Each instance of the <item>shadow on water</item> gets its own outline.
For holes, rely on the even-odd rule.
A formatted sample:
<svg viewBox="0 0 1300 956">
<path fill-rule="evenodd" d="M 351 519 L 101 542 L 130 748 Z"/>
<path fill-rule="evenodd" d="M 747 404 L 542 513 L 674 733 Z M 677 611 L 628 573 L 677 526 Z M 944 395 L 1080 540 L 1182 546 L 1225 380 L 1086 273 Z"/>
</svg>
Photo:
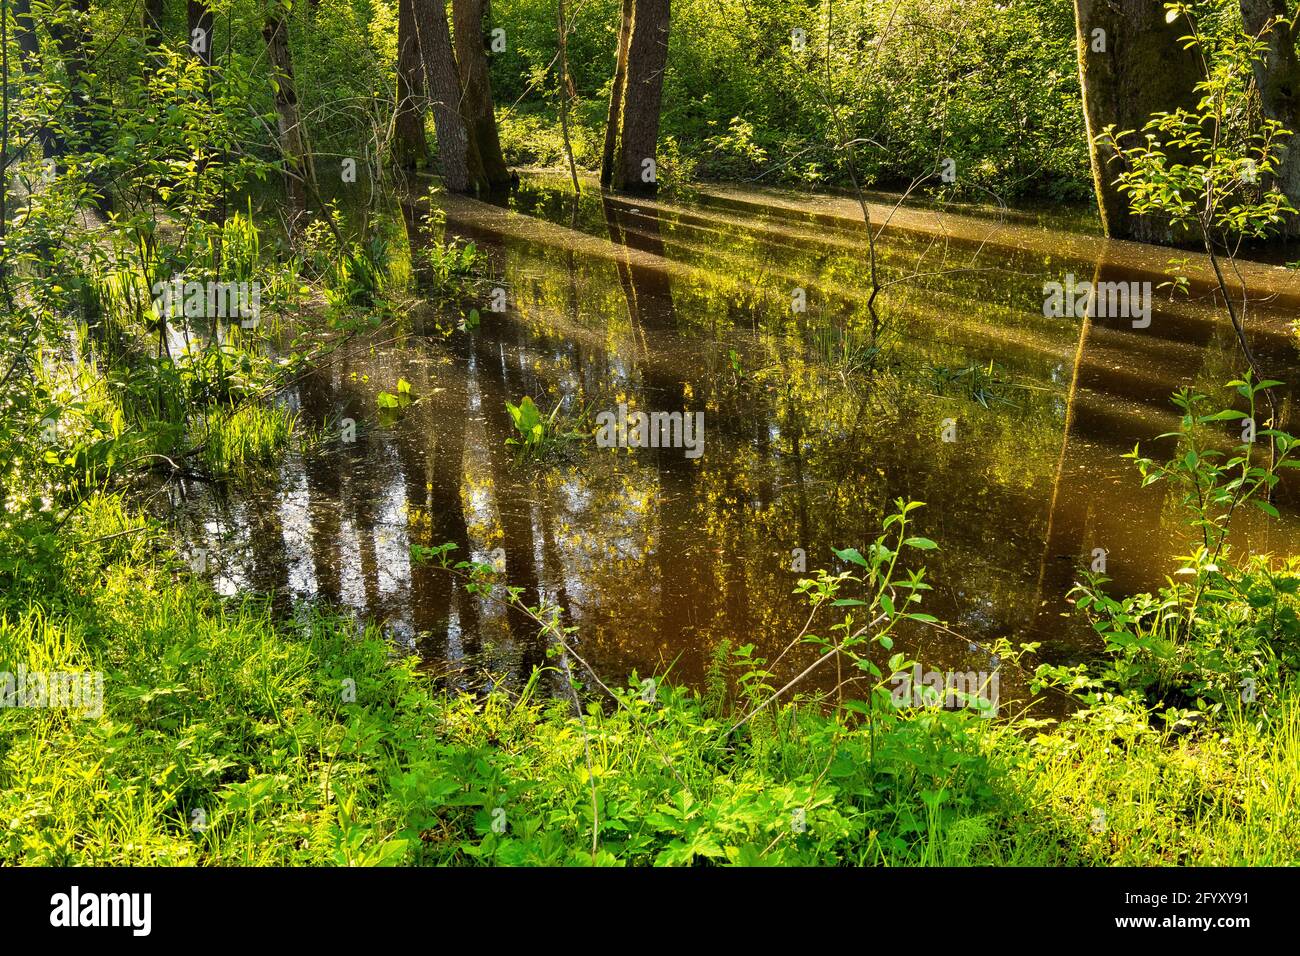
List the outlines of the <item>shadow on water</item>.
<svg viewBox="0 0 1300 956">
<path fill-rule="evenodd" d="M 869 544 L 895 498 L 924 501 L 916 531 L 941 543 L 924 557 L 934 589 L 925 607 L 975 642 L 1041 640 L 1050 659 L 1072 659 L 1092 649 L 1090 629 L 1069 611 L 1068 591 L 1100 551 L 1119 592 L 1151 588 L 1174 570 L 1186 535 L 1162 486 L 1141 490 L 1135 468 L 1119 457 L 1140 441 L 1148 455 L 1172 450 L 1151 440 L 1177 423 L 1169 393 L 1183 384 L 1213 393 L 1240 370 L 1231 330 L 1204 285 L 1175 300 L 1158 291 L 1145 329 L 1126 317 L 1044 317 L 1044 283 L 1072 275 L 1097 282 L 1150 281 L 1148 262 L 1131 268 L 1127 249 L 1087 236 L 1090 259 L 1077 256 L 1077 238 L 1042 231 L 999 244 L 972 222 L 887 232 L 882 243 L 884 333 L 870 335 L 860 225 L 763 194 L 636 202 L 590 194 L 575 198 L 541 177 L 498 205 L 438 195 L 446 224 L 429 233 L 425 197 L 397 202 L 392 219 L 413 251 L 446 236 L 471 240 L 486 258 L 487 280 L 477 301 L 479 327 L 457 330 L 445 307 L 417 304 L 395 340 L 350 347 L 307 375 L 288 397 L 308 425 L 332 431 L 346 417 L 359 423 L 355 443 L 330 440 L 287 459 L 274 482 L 256 491 L 189 486 L 177 526 L 192 547 L 209 548 L 219 588 L 274 591 L 284 612 L 305 598 L 341 604 L 384 622 L 394 641 L 431 662 L 521 681 L 547 656 L 529 620 L 467 593 L 442 571 L 410 563 L 410 545 L 458 542 L 458 556 L 502 563 L 504 579 L 532 603 L 545 599 L 566 608 L 586 658 L 609 680 L 671 669 L 674 679 L 699 686 L 718 648 L 750 644 L 770 659 L 801 629 L 807 609 L 793 593 L 801 555 L 809 571 L 833 564 L 832 549 Z M 526 396 L 572 420 L 619 407 L 705 413 L 704 453 L 692 459 L 679 448 L 609 450 L 581 440 L 554 464 L 520 466 L 505 443 L 514 431 L 504 403 Z M 1298 360 L 1289 328 L 1292 309 L 1278 300 L 1252 305 L 1252 337 L 1268 375 L 1293 383 Z M 935 669 L 993 670 L 980 647 L 928 629 L 903 633 L 910 651 Z M 1281 521 L 1243 515 L 1233 544 L 1263 551 L 1298 552 L 1294 489 L 1280 491 Z M 374 396 L 406 379 L 419 400 L 396 422 L 380 423 Z M 812 659 L 812 649 L 781 661 L 788 677 Z M 497 287 L 507 290 L 505 312 L 486 305 Z M 1022 694 L 1013 674 L 1003 676 L 1003 696 Z M 1283 409 L 1294 428 L 1289 384 Z"/>
</svg>

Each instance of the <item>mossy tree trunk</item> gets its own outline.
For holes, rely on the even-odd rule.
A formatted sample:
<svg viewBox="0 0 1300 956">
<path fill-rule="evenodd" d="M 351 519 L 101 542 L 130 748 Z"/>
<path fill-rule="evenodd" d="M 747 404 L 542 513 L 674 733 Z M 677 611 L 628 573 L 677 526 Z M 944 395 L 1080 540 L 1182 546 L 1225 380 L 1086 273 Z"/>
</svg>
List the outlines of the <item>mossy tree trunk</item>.
<svg viewBox="0 0 1300 956">
<path fill-rule="evenodd" d="M 633 18 L 634 0 L 622 0 L 620 28 L 618 38 L 615 68 L 612 82 L 604 144 L 600 180 L 602 188 L 609 188 L 613 185 L 615 164 L 618 156 L 619 131 L 626 74 L 626 68 Z"/>
<path fill-rule="evenodd" d="M 626 63 L 626 74 L 619 117 L 617 155 L 613 172 L 613 188 L 626 192 L 653 194 L 658 186 L 657 143 L 660 121 L 663 79 L 667 60 L 670 18 L 670 0 L 635 0 Z"/>
</svg>

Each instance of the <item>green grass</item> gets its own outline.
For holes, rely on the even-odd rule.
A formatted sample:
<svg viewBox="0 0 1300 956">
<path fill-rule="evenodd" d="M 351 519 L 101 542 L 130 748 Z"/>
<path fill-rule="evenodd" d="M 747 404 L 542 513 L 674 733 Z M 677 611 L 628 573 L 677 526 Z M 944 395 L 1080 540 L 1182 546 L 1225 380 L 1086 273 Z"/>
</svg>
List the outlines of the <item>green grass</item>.
<svg viewBox="0 0 1300 956">
<path fill-rule="evenodd" d="M 1300 853 L 1295 772 L 1300 763 L 1300 721 L 1291 688 L 1273 724 L 1228 717 L 1221 727 L 1176 738 L 1154 731 L 1133 711 L 1114 709 L 1031 733 L 1026 725 L 943 711 L 877 714 L 874 738 L 863 722 L 841 723 L 811 699 L 772 709 L 729 738 L 724 733 L 751 702 L 729 696 L 722 655 L 705 696 L 661 685 L 653 702 L 628 689 L 619 706 L 590 704 L 580 722 L 568 702 L 542 697 L 534 686 L 479 698 L 441 694 L 409 661 L 396 660 L 380 634 L 327 612 L 279 622 L 256 600 L 225 602 L 188 576 L 157 531 L 130 517 L 117 499 L 94 499 L 54 538 L 29 539 L 30 558 L 49 563 L 44 577 L 7 576 L 0 616 L 0 669 L 102 670 L 105 708 L 99 718 L 37 709 L 0 709 L 0 864 L 382 864 L 389 863 L 814 864 L 1295 863 Z M 593 790 L 599 830 L 593 855 Z"/>
<path fill-rule="evenodd" d="M 1008 750 L 1007 770 L 1010 778 L 1053 818 L 1070 822 L 1068 834 L 1084 859 L 1115 865 L 1141 866 L 1158 865 L 1294 865 L 1300 857 L 1300 795 L 1297 791 L 1297 772 L 1300 768 L 1300 696 L 1292 686 L 1282 699 L 1279 718 L 1263 727 L 1235 712 L 1218 727 L 1192 737 L 1170 737 L 1133 723 L 1124 729 L 1109 721 L 1074 720 L 1056 732 Z"/>
<path fill-rule="evenodd" d="M 233 409 L 222 408 L 209 415 L 206 424 L 206 437 L 202 450 L 205 463 L 215 475 L 244 474 L 255 468 L 274 463 L 288 443 L 297 426 L 297 415 L 281 404 L 245 403 Z M 204 426 L 201 422 L 197 427 L 202 439 Z"/>
</svg>

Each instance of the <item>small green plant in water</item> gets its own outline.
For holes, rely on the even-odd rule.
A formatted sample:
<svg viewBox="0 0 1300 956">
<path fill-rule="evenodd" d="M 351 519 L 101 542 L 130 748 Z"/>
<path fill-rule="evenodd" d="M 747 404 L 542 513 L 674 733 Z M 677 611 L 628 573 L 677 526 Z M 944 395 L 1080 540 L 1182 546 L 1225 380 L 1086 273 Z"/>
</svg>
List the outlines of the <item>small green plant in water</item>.
<svg viewBox="0 0 1300 956">
<path fill-rule="evenodd" d="M 1262 704 L 1280 696 L 1282 682 L 1300 666 L 1300 626 L 1295 599 L 1300 583 L 1293 566 L 1276 567 L 1262 555 L 1233 566 L 1227 542 L 1234 516 L 1251 506 L 1276 519 L 1278 510 L 1267 500 L 1283 469 L 1300 466 L 1294 457 L 1295 438 L 1275 429 L 1254 430 L 1258 394 L 1274 383 L 1253 381 L 1249 376 L 1229 383 L 1249 409 L 1207 410 L 1208 396 L 1184 388 L 1172 400 L 1183 412 L 1178 430 L 1159 437 L 1179 439 L 1176 455 L 1163 463 L 1141 456 L 1138 448 L 1126 456 L 1136 462 L 1146 487 L 1164 480 L 1175 491 L 1194 536 L 1190 553 L 1179 557 L 1178 574 L 1156 592 L 1116 598 L 1104 593 L 1105 574 L 1089 571 L 1071 595 L 1107 648 L 1100 669 L 1041 667 L 1039 676 L 1068 688 L 1092 707 L 1114 704 L 1135 696 L 1171 723 L 1197 721 L 1257 700 Z M 1226 453 L 1207 440 L 1211 429 L 1230 423 L 1241 440 Z M 1268 437 L 1277 449 L 1273 461 L 1255 442 Z"/>
<path fill-rule="evenodd" d="M 273 463 L 283 451 L 295 429 L 297 415 L 281 405 L 251 402 L 232 409 L 219 409 L 208 416 L 206 440 L 203 445 L 204 460 L 211 472 L 217 475 L 242 475 Z"/>
<path fill-rule="evenodd" d="M 389 428 L 401 417 L 401 413 L 417 400 L 408 381 L 399 377 L 396 387 L 396 393 L 381 391 L 377 397 L 381 424 Z"/>
<path fill-rule="evenodd" d="M 539 460 L 556 450 L 562 443 L 580 436 L 574 431 L 561 431 L 558 421 L 562 403 L 558 403 L 546 418 L 531 397 L 524 396 L 517 405 L 507 401 L 506 407 L 517 435 L 506 440 L 506 445 L 516 449 L 519 460 Z"/>
</svg>

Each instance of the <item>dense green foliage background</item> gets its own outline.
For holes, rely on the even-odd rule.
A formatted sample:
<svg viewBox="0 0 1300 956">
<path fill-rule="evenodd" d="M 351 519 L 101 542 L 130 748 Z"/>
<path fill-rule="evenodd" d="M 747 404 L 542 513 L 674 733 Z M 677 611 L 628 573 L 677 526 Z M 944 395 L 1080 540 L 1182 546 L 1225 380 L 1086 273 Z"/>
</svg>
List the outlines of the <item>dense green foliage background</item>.
<svg viewBox="0 0 1300 956">
<path fill-rule="evenodd" d="M 674 5 L 661 134 L 665 181 L 702 177 L 805 185 L 849 185 L 847 155 L 832 144 L 852 139 L 852 159 L 867 183 L 903 188 L 918 179 L 975 198 L 988 196 L 1087 199 L 1090 186 L 1075 53 L 1072 4 L 1065 0 L 853 2 L 833 4 L 828 61 L 826 4 L 797 0 L 679 0 Z M 325 0 L 291 6 L 291 39 L 303 116 L 315 149 L 330 156 L 375 155 L 386 146 L 395 88 L 397 13 L 395 0 Z M 504 29 L 507 49 L 488 56 L 506 159 L 515 164 L 563 165 L 555 4 L 541 0 L 496 0 L 485 19 L 484 30 Z M 260 34 L 264 2 L 219 0 L 215 16 L 216 108 L 238 126 L 252 121 L 257 135 L 240 137 L 227 145 L 273 156 L 274 111 Z M 599 166 L 619 18 L 618 0 L 586 0 L 571 5 L 568 51 L 575 160 L 587 169 Z M 92 83 L 99 89 L 85 108 L 103 118 L 101 147 L 122 142 L 150 94 L 141 84 L 147 56 L 137 7 L 108 2 L 90 9 L 90 32 L 96 48 Z M 60 111 L 57 86 L 29 84 L 15 105 L 15 129 Z M 165 7 L 164 31 L 181 50 L 186 30 L 184 5 Z M 948 157 L 956 161 L 957 183 L 946 187 L 937 174 Z M 44 72 L 55 82 L 63 71 L 48 53 Z M 55 24 L 70 17 L 55 6 L 45 22 Z"/>
<path fill-rule="evenodd" d="M 971 194 L 987 188 L 1005 196 L 1088 197 L 1090 188 L 1074 41 L 1073 5 L 1067 0 L 964 0 L 941 4 L 917 0 L 833 3 L 831 61 L 826 58 L 826 5 L 805 0 L 680 0 L 674 3 L 663 125 L 669 174 L 812 184 L 849 184 L 844 158 L 833 147 L 839 128 L 855 141 L 854 158 L 864 176 L 881 185 L 904 186 L 918 178 L 935 176 L 944 157 L 956 160 L 959 184 Z M 512 108 L 501 116 L 507 145 L 516 162 L 560 164 L 564 155 L 553 117 L 557 95 L 555 79 L 541 80 L 555 54 L 557 35 L 551 4 L 540 0 L 496 0 L 492 22 L 507 29 L 510 48 L 491 61 L 498 104 Z M 575 141 L 575 156 L 583 165 L 598 165 L 620 7 L 616 0 L 592 0 L 574 5 L 569 53 L 581 130 Z M 794 30 L 803 30 L 803 49 L 797 49 Z"/>
</svg>

